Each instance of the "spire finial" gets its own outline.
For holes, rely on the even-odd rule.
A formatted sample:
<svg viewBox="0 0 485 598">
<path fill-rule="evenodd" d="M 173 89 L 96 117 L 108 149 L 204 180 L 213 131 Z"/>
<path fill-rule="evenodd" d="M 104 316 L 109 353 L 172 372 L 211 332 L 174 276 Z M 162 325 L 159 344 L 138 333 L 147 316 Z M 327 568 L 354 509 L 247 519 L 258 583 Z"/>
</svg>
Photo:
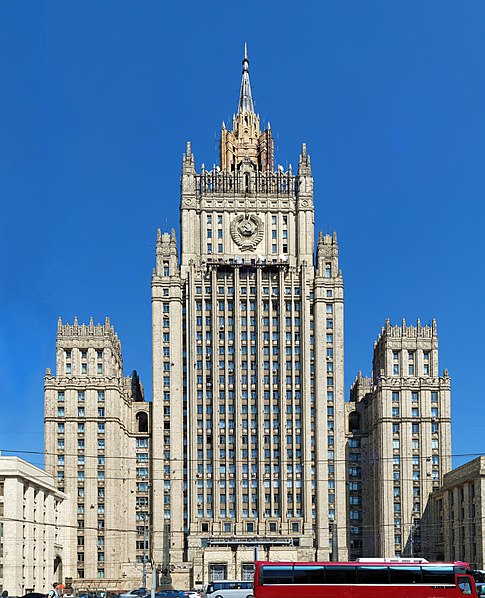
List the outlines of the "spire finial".
<svg viewBox="0 0 485 598">
<path fill-rule="evenodd" d="M 238 113 L 247 112 L 254 113 L 254 108 L 249 77 L 249 62 L 247 54 L 247 45 L 245 42 L 244 49 L 244 57 L 242 62 L 243 68 L 239 102 L 238 109 Z"/>
</svg>

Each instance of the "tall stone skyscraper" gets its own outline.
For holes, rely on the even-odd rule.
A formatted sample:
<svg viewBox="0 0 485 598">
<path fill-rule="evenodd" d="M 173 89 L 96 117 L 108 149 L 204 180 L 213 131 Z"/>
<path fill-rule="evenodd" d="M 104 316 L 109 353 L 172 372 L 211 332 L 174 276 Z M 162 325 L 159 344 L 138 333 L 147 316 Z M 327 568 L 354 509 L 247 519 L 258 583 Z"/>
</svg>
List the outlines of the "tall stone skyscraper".
<svg viewBox="0 0 485 598">
<path fill-rule="evenodd" d="M 174 585 L 191 584 L 219 576 L 239 578 L 250 573 L 255 545 L 261 557 L 304 560 L 346 557 L 346 516 L 344 416 L 343 278 L 339 269 L 337 238 L 320 233 L 315 253 L 313 181 L 309 156 L 303 144 L 296 173 L 274 165 L 274 141 L 269 125 L 261 131 L 259 115 L 255 113 L 245 53 L 239 101 L 231 127 L 221 126 L 220 165 L 208 172 L 203 165 L 198 173 L 190 142 L 183 157 L 181 183 L 181 233 L 180 258 L 174 231 L 158 235 L 152 286 L 153 326 L 153 451 L 153 504 L 154 560 L 170 570 Z"/>
<path fill-rule="evenodd" d="M 150 459 L 150 425 L 151 404 L 144 401 L 142 387 L 135 372 L 131 377 L 123 377 L 121 345 L 108 317 L 103 325 L 86 324 L 65 324 L 59 319 L 56 344 L 56 368 L 54 376 L 48 368 L 45 379 L 45 467 L 57 482 L 57 488 L 68 495 L 64 505 L 65 521 L 61 542 L 64 547 L 62 568 L 64 577 L 73 578 L 77 588 L 119 588 L 121 583 L 137 586 L 142 582 L 143 561 L 149 556 L 150 529 L 149 525 Z"/>
<path fill-rule="evenodd" d="M 433 548 L 422 543 L 423 530 L 422 518 L 428 506 L 431 493 L 439 488 L 443 481 L 443 477 L 451 468 L 451 438 L 450 379 L 446 368 L 440 376 L 438 369 L 438 341 L 436 321 L 429 325 L 409 325 L 393 326 L 387 321 L 374 347 L 373 370 L 372 378 L 357 377 L 351 389 L 351 400 L 346 406 L 348 417 L 348 441 L 349 523 L 349 557 L 370 556 L 391 557 L 396 555 L 432 558 Z"/>
</svg>

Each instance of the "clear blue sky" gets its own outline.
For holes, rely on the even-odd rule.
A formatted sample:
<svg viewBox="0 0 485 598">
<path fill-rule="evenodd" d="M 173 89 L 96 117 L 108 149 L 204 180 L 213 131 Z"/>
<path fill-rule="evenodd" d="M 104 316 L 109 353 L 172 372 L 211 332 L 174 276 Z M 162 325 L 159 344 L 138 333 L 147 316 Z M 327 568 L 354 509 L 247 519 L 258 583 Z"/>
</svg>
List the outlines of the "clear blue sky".
<svg viewBox="0 0 485 598">
<path fill-rule="evenodd" d="M 40 465 L 43 446 L 43 378 L 46 367 L 54 368 L 57 318 L 102 321 L 109 315 L 122 341 L 125 375 L 136 369 L 151 396 L 150 282 L 157 227 L 178 229 L 180 160 L 187 140 L 192 140 L 197 166 L 215 164 L 221 120 L 229 121 L 237 105 L 243 44 L 248 43 L 251 79 L 257 110 L 277 135 L 277 162 L 296 166 L 302 141 L 307 143 L 312 160 L 316 194 L 315 225 L 325 232 L 338 231 L 346 300 L 346 387 L 359 370 L 370 374 L 373 343 L 385 319 L 429 322 L 437 318 L 440 344 L 440 369 L 449 368 L 452 386 L 454 464 L 484 452 L 484 319 L 485 59 L 485 1 L 327 1 L 219 2 L 3 0 L 0 4 L 0 346 L 0 446 Z"/>
</svg>

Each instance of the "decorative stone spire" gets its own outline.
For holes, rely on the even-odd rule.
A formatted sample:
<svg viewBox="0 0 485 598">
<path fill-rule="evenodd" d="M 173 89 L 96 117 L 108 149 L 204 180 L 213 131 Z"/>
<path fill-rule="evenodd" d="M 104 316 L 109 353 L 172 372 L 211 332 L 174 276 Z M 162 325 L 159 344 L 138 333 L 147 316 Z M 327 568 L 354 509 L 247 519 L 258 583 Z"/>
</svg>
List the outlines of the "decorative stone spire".
<svg viewBox="0 0 485 598">
<path fill-rule="evenodd" d="M 224 171 L 233 172 L 243 169 L 243 164 L 246 169 L 266 172 L 274 170 L 274 143 L 270 127 L 261 133 L 259 116 L 255 113 L 249 77 L 247 49 L 245 44 L 244 52 L 242 76 L 238 107 L 238 111 L 233 117 L 232 130 L 227 129 L 225 122 L 222 126 L 220 146 L 220 168 Z"/>
<path fill-rule="evenodd" d="M 244 49 L 244 57 L 242 63 L 243 67 L 239 101 L 238 109 L 238 113 L 242 113 L 247 112 L 254 113 L 254 107 L 251 90 L 249 75 L 249 61 L 247 55 L 247 46 L 245 42 Z"/>
</svg>

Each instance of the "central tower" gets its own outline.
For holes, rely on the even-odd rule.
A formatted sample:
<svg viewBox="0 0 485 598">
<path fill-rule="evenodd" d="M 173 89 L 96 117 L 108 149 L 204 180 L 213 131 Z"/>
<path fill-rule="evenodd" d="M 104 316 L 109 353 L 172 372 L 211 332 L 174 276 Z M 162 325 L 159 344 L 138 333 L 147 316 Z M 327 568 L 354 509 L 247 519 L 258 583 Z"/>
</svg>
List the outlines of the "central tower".
<svg viewBox="0 0 485 598">
<path fill-rule="evenodd" d="M 231 131 L 222 124 L 219 165 L 209 172 L 202 166 L 198 174 L 190 142 L 183 157 L 181 183 L 181 245 L 180 260 L 174 232 L 157 236 L 156 265 L 152 281 L 153 329 L 153 526 L 166 532 L 154 538 L 154 560 L 169 569 L 175 586 L 188 578 L 191 585 L 219 577 L 240 578 L 251 575 L 255 545 L 260 557 L 281 560 L 335 559 L 346 556 L 343 405 L 343 280 L 338 266 L 337 237 L 320 234 L 315 256 L 313 181 L 309 156 L 303 144 L 296 173 L 274 166 L 274 144 L 270 126 L 261 132 L 259 115 L 255 113 L 249 77 L 249 62 L 245 50 L 239 100 Z"/>
</svg>

